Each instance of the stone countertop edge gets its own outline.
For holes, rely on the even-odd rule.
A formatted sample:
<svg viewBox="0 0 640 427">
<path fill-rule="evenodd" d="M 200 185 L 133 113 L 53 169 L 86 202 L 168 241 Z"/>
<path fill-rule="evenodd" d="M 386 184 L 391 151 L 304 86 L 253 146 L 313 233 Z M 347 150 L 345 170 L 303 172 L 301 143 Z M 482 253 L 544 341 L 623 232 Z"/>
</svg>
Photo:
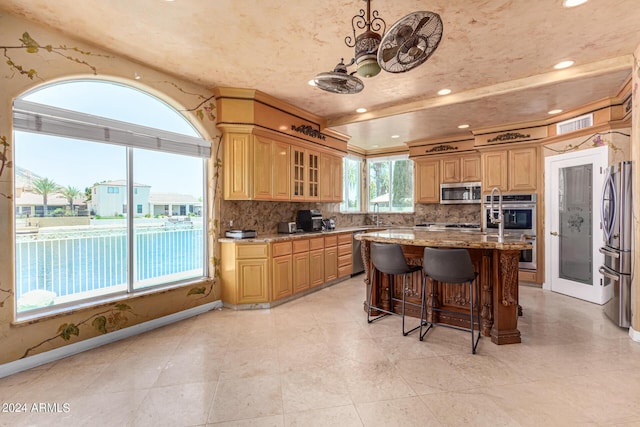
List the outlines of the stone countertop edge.
<svg viewBox="0 0 640 427">
<path fill-rule="evenodd" d="M 362 226 L 344 227 L 328 231 L 316 232 L 307 232 L 284 234 L 286 233 L 266 233 L 264 234 L 258 233 L 258 237 L 254 238 L 237 239 L 224 237 L 218 238 L 218 242 L 225 243 L 257 243 L 280 242 L 310 238 L 329 236 L 334 234 L 351 233 L 356 231 L 377 230 L 386 229 L 387 227 L 371 225 L 373 226 Z"/>
<path fill-rule="evenodd" d="M 405 230 L 394 230 L 389 230 L 360 234 L 356 236 L 356 240 L 367 240 L 376 242 L 391 243 L 395 243 L 403 245 L 438 247 L 488 249 L 511 250 L 518 250 L 531 249 L 533 245 L 529 242 L 523 241 L 518 237 L 512 236 L 505 236 L 502 242 L 498 242 L 497 238 L 497 234 L 489 234 L 481 232 L 447 231 L 427 231 L 407 229 Z"/>
</svg>

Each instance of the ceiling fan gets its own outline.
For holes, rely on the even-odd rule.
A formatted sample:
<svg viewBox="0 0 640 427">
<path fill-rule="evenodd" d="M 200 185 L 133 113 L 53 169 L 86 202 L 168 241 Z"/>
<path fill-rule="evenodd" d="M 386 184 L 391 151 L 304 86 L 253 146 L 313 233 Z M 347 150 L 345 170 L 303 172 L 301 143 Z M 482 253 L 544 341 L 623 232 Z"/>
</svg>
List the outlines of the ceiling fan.
<svg viewBox="0 0 640 427">
<path fill-rule="evenodd" d="M 337 64 L 333 71 L 320 73 L 314 78 L 314 82 L 317 87 L 326 91 L 342 94 L 352 94 L 360 92 L 364 87 L 363 83 L 355 74 L 368 78 L 377 75 L 382 69 L 391 73 L 400 73 L 408 71 L 424 63 L 434 52 L 438 46 L 442 37 L 443 29 L 442 20 L 436 12 L 419 11 L 408 14 L 392 25 L 386 33 L 386 22 L 380 17 L 377 10 L 372 11 L 370 6 L 371 0 L 363 0 L 367 3 L 366 12 L 363 8 L 352 19 L 353 36 L 345 36 L 345 44 L 349 47 L 355 48 L 355 57 L 347 64 L 342 60 Z M 349 73 L 346 68 L 354 64 L 358 67 L 356 71 Z M 356 37 L 356 27 L 365 31 Z"/>
</svg>

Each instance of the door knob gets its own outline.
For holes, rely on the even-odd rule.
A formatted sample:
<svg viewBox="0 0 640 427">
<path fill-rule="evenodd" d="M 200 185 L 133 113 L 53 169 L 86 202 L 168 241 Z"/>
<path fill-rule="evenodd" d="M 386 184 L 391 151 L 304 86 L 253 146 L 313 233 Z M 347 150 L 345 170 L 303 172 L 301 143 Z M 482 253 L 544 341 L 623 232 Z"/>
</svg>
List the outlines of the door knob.
<svg viewBox="0 0 640 427">
<path fill-rule="evenodd" d="M 551 232 L 549 233 L 553 236 L 558 236 L 558 233 L 556 232 Z"/>
</svg>

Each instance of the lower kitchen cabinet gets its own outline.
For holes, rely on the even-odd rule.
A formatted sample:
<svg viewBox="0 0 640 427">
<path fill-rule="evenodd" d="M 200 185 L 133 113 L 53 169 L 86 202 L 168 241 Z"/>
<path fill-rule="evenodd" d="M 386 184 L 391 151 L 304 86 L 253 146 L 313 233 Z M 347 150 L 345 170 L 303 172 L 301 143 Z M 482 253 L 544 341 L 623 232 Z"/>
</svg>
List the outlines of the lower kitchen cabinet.
<svg viewBox="0 0 640 427">
<path fill-rule="evenodd" d="M 271 286 L 272 288 L 271 299 L 275 300 L 290 296 L 293 292 L 293 280 L 292 257 L 292 242 L 282 242 L 272 244 L 272 279 Z"/>
<path fill-rule="evenodd" d="M 271 243 L 235 242 L 221 242 L 221 261 L 222 299 L 225 304 L 236 305 L 265 304 L 287 298 L 310 289 L 349 275 L 352 269 L 352 233 L 325 235 L 321 237 L 302 238 L 289 241 L 276 241 Z"/>
<path fill-rule="evenodd" d="M 293 249 L 292 261 L 293 289 L 293 293 L 299 293 L 310 288 L 310 264 L 309 243 L 309 239 L 304 240 L 292 241 Z"/>
<path fill-rule="evenodd" d="M 222 300 L 231 304 L 252 304 L 268 301 L 269 295 L 269 244 L 265 243 L 248 244 L 238 245 L 234 243 L 221 243 L 221 258 Z"/>
</svg>

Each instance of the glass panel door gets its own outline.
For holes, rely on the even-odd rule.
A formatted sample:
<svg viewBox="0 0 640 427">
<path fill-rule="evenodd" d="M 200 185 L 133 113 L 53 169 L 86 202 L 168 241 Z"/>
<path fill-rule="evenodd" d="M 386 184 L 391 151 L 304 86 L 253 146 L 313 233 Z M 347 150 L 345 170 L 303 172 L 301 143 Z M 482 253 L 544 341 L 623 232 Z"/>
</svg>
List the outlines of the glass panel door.
<svg viewBox="0 0 640 427">
<path fill-rule="evenodd" d="M 601 280 L 597 269 L 603 263 L 603 257 L 598 250 L 603 235 L 599 227 L 599 199 L 602 192 L 606 167 L 608 162 L 608 147 L 599 147 L 545 158 L 545 190 L 548 202 L 545 208 L 545 266 L 546 276 L 544 288 L 560 293 L 599 304 L 604 304 L 610 297 Z"/>
<path fill-rule="evenodd" d="M 593 198 L 592 177 L 593 167 L 590 163 L 584 165 L 572 166 L 559 169 L 559 187 L 558 191 L 559 203 L 559 268 L 559 277 L 592 286 L 593 282 L 592 266 L 593 240 L 592 230 L 593 218 Z"/>
</svg>

